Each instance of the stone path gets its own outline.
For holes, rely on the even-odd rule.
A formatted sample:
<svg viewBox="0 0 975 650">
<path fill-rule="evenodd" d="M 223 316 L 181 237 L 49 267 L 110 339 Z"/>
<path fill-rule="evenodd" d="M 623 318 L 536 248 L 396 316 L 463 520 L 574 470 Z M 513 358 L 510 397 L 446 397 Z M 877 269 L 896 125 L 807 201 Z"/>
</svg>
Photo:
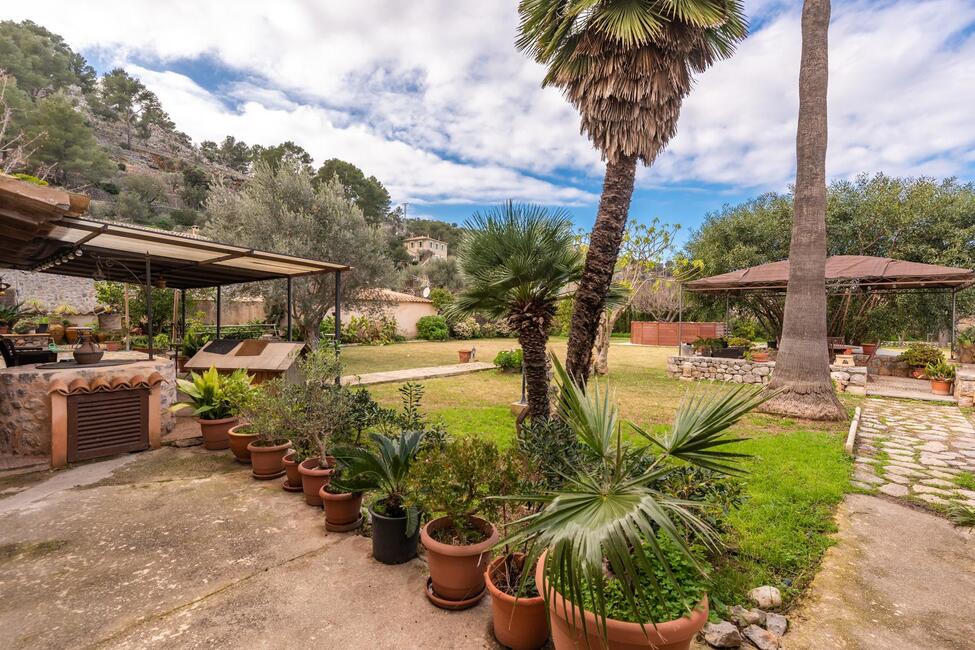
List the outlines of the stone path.
<svg viewBox="0 0 975 650">
<path fill-rule="evenodd" d="M 492 369 L 496 367 L 493 363 L 483 362 L 471 362 L 440 366 L 416 368 L 346 376 L 342 377 L 342 384 L 347 385 L 371 385 L 387 383 L 394 383 L 454 376 L 468 374 Z"/>
<path fill-rule="evenodd" d="M 975 427 L 956 406 L 869 398 L 864 401 L 857 438 L 854 483 L 855 487 L 942 509 L 955 500 L 975 507 Z"/>
</svg>

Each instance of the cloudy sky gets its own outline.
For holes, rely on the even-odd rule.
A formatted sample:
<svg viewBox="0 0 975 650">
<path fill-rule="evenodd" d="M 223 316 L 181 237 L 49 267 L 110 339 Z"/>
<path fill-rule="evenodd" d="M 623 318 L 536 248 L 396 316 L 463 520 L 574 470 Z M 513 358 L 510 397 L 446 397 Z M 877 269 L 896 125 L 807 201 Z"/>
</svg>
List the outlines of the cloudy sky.
<svg viewBox="0 0 975 650">
<path fill-rule="evenodd" d="M 582 227 L 592 223 L 602 177 L 600 157 L 578 131 L 578 116 L 556 90 L 539 88 L 543 70 L 514 49 L 517 0 L 362 0 L 355 2 L 298 0 L 207 2 L 196 0 L 49 0 L 3 4 L 0 18 L 31 19 L 60 34 L 101 72 L 121 64 L 158 94 L 177 126 L 196 140 L 219 140 L 228 133 L 247 142 L 269 145 L 291 139 L 305 147 L 319 162 L 332 156 L 348 160 L 384 181 L 396 203 L 409 202 L 409 213 L 461 222 L 474 208 L 511 198 L 569 207 Z M 975 178 L 975 3 L 970 0 L 834 0 L 831 30 L 829 177 L 848 178 L 862 172 Z M 752 33 L 735 56 L 700 76 L 682 111 L 678 135 L 652 168 L 640 170 L 631 216 L 695 225 L 707 211 L 769 190 L 785 190 L 793 178 L 800 30 L 799 1 L 745 0 Z"/>
</svg>

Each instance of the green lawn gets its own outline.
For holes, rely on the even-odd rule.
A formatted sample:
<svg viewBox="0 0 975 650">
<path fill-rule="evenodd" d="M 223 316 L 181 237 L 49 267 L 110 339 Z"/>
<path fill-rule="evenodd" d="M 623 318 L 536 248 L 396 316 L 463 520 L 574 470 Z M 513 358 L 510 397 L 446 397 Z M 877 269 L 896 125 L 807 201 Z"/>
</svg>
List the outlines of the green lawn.
<svg viewBox="0 0 975 650">
<path fill-rule="evenodd" d="M 733 432 L 748 439 L 739 448 L 752 456 L 746 463 L 745 503 L 728 517 L 730 528 L 725 537 L 727 551 L 716 566 L 712 595 L 718 603 L 744 603 L 746 590 L 764 583 L 779 586 L 788 603 L 794 600 L 814 575 L 824 551 L 832 544 L 833 510 L 848 490 L 852 464 L 843 451 L 847 423 L 831 424 L 803 422 L 756 413 L 745 418 Z M 444 422 L 452 433 L 471 433 L 488 437 L 507 447 L 514 436 L 514 423 L 507 405 L 520 398 L 521 376 L 489 371 L 469 375 L 425 381 L 425 411 Z M 666 376 L 666 358 L 676 351 L 672 348 L 631 346 L 615 340 L 611 348 L 609 384 L 619 403 L 622 416 L 642 426 L 659 429 L 668 426 L 682 397 L 689 391 L 707 389 L 706 385 L 672 380 Z M 379 347 L 346 348 L 342 353 L 351 373 L 456 363 L 456 350 L 472 343 L 455 341 L 444 343 L 416 343 Z M 491 361 L 496 351 L 518 345 L 513 339 L 474 340 L 481 359 Z M 379 401 L 389 406 L 398 403 L 397 384 L 375 386 L 371 390 Z M 565 351 L 565 339 L 553 339 L 551 347 L 561 358 Z M 851 412 L 857 400 L 843 398 Z"/>
</svg>

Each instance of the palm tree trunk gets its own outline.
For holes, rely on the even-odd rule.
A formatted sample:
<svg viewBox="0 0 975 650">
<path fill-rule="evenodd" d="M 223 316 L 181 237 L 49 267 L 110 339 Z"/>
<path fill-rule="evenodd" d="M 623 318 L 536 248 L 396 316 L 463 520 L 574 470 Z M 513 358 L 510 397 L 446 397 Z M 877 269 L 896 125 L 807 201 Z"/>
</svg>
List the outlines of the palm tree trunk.
<svg viewBox="0 0 975 650">
<path fill-rule="evenodd" d="M 533 327 L 528 327 L 518 332 L 518 338 L 523 354 L 523 371 L 525 375 L 527 393 L 528 411 L 527 417 L 533 420 L 541 420 L 548 419 L 550 415 L 549 380 L 549 368 L 547 354 L 547 336 L 541 331 Z"/>
<path fill-rule="evenodd" d="M 612 280 L 625 227 L 634 186 L 636 158 L 632 156 L 625 156 L 607 163 L 603 189 L 598 211 L 591 235 L 583 273 L 576 292 L 570 326 L 566 364 L 566 370 L 579 385 L 585 385 L 590 374 L 593 346 L 605 306 L 607 294 Z"/>
<path fill-rule="evenodd" d="M 804 0 L 802 20 L 802 49 L 799 86 L 800 101 L 797 134 L 797 170 L 794 203 L 794 219 L 790 250 L 790 269 L 785 308 L 782 341 L 769 389 L 782 391 L 762 408 L 769 412 L 812 419 L 833 420 L 844 419 L 847 413 L 836 397 L 830 374 L 827 340 L 827 307 L 825 281 L 826 239 L 825 213 L 826 207 L 825 165 L 827 141 L 828 31 L 830 15 L 830 0 Z"/>
</svg>

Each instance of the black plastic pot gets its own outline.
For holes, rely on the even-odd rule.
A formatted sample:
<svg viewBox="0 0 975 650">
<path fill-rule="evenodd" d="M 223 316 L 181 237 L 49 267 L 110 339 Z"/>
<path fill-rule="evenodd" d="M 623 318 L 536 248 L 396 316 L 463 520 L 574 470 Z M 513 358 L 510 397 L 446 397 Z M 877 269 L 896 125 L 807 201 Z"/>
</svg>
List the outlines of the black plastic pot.
<svg viewBox="0 0 975 650">
<path fill-rule="evenodd" d="M 376 513 L 370 505 L 369 512 L 372 523 L 372 535 L 373 557 L 378 561 L 385 564 L 400 564 L 410 560 L 416 556 L 419 536 L 419 525 L 412 536 L 406 537 L 407 517 L 389 517 Z"/>
</svg>

